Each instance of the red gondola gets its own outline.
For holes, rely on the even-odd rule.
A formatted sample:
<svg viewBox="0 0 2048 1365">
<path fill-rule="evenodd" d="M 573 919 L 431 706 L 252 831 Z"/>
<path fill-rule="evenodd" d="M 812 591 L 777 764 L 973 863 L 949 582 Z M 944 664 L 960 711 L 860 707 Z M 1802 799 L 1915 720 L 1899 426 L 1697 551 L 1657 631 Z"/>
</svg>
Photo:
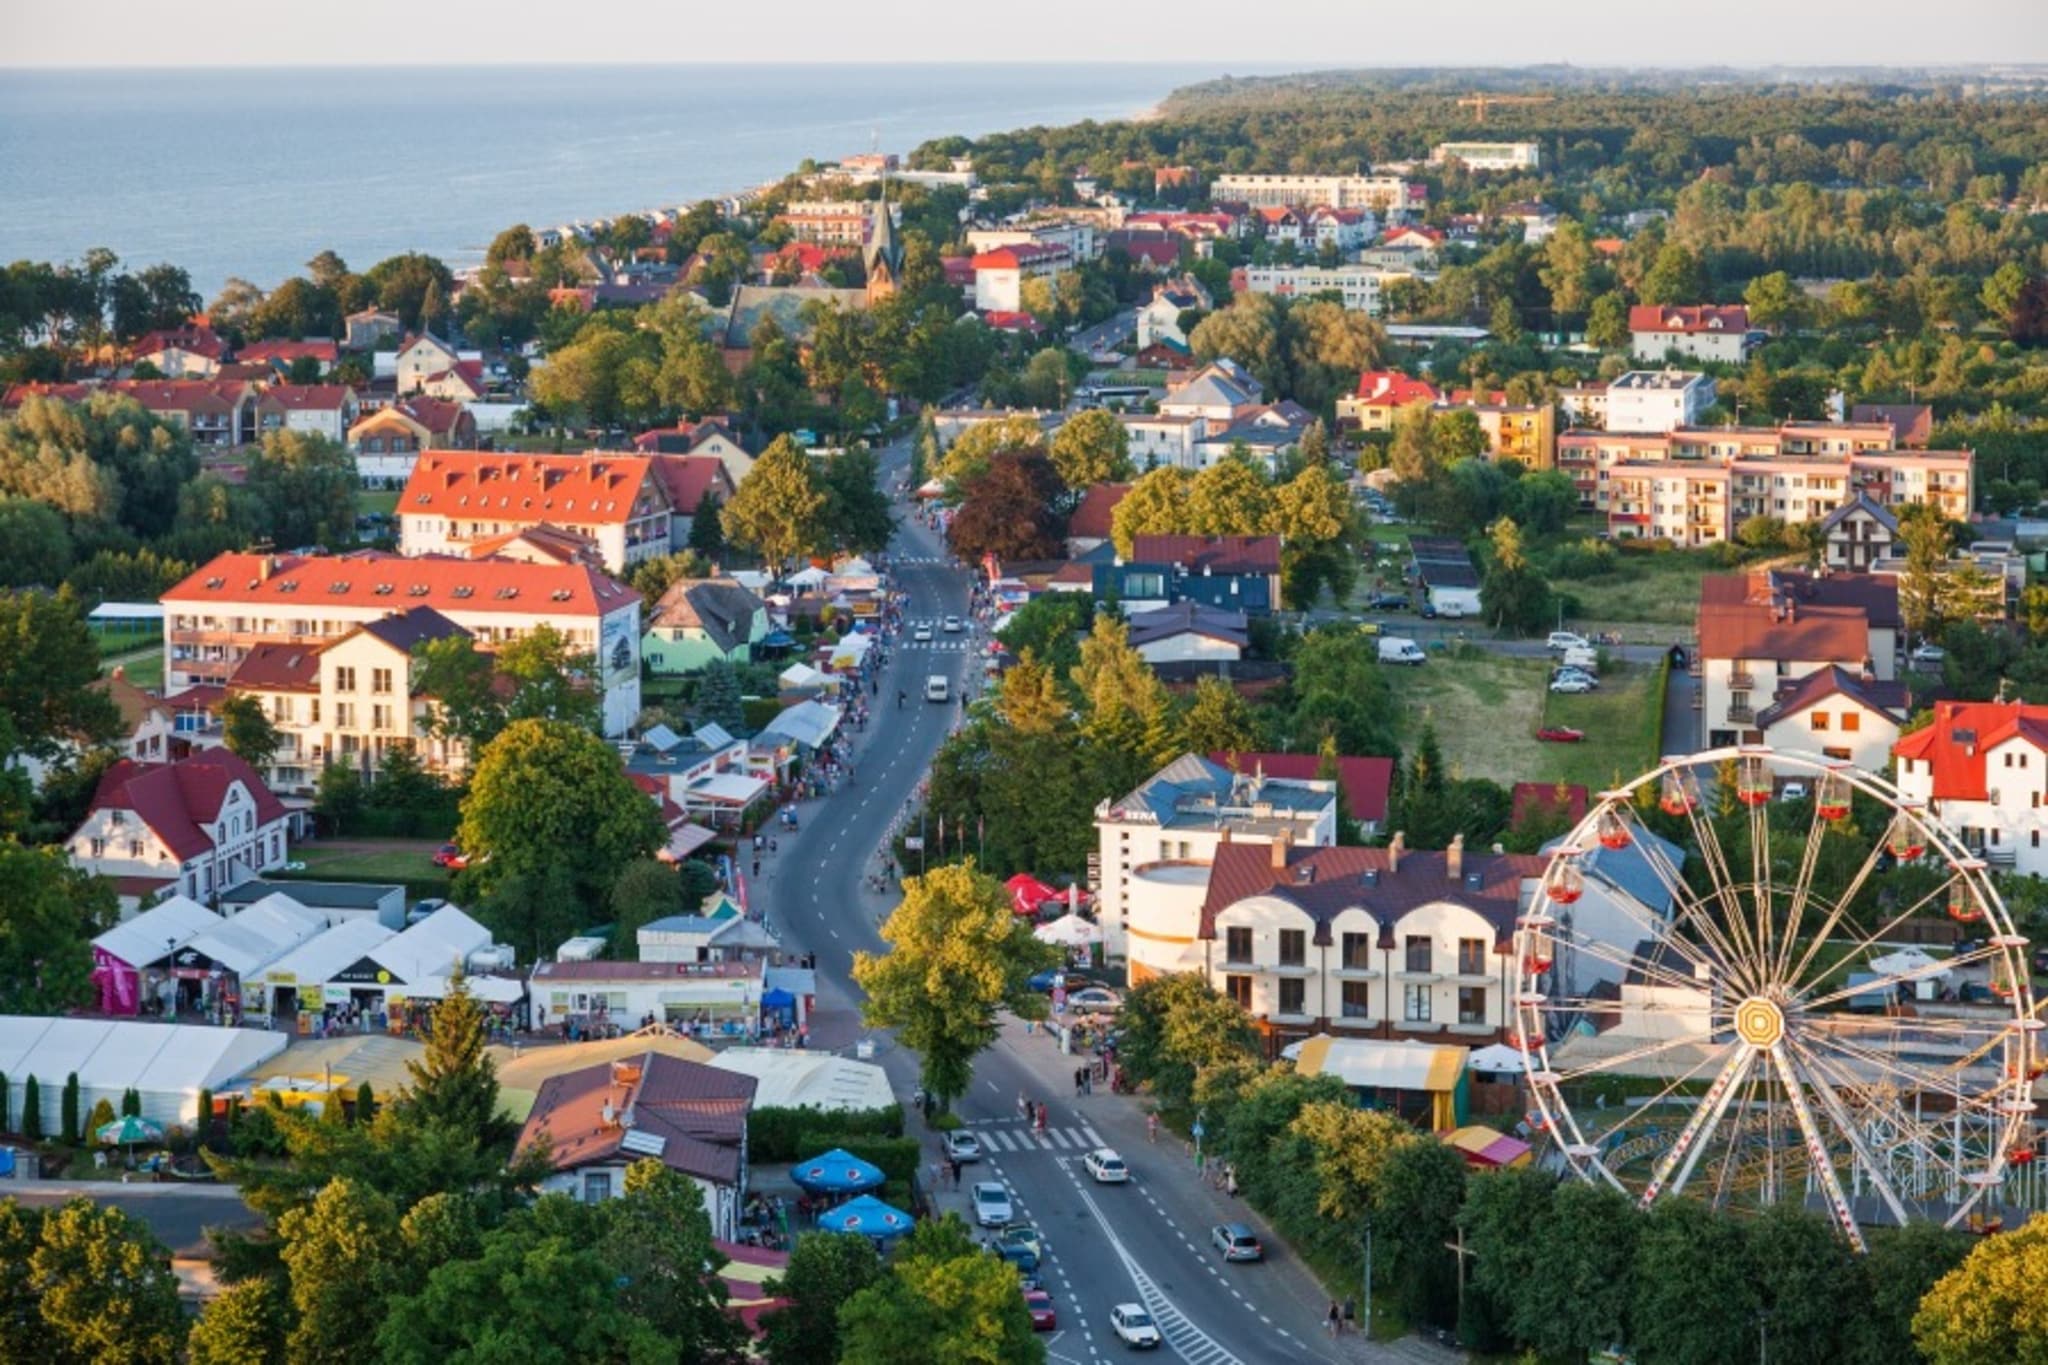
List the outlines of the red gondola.
<svg viewBox="0 0 2048 1365">
<path fill-rule="evenodd" d="M 1546 885 L 1546 893 L 1553 902 L 1562 905 L 1571 905 L 1581 898 L 1584 888 L 1583 877 L 1575 859 L 1567 858 L 1554 870 Z"/>
<path fill-rule="evenodd" d="M 1917 821 L 1907 812 L 1901 811 L 1895 816 L 1887 836 L 1887 849 L 1895 859 L 1901 862 L 1912 861 L 1922 856 L 1926 849 L 1925 837 Z"/>
<path fill-rule="evenodd" d="M 1851 810 L 1851 790 L 1846 778 L 1837 772 L 1830 771 L 1821 778 L 1816 795 L 1816 813 L 1821 820 L 1833 823 L 1847 819 Z"/>
<path fill-rule="evenodd" d="M 1619 850 L 1627 847 L 1631 841 L 1631 835 L 1617 812 L 1610 807 L 1602 810 L 1596 822 L 1596 836 L 1601 846 L 1610 850 Z"/>
<path fill-rule="evenodd" d="M 1984 909 L 1966 884 L 1958 883 L 1950 889 L 1947 904 L 1947 914 L 1958 923 L 1971 923 L 1984 918 Z"/>
<path fill-rule="evenodd" d="M 1678 817 L 1687 815 L 1697 807 L 1699 800 L 1699 792 L 1697 782 L 1689 771 L 1682 769 L 1675 769 L 1666 773 L 1661 782 L 1660 807 L 1667 815 Z"/>
<path fill-rule="evenodd" d="M 1753 807 L 1767 804 L 1771 799 L 1775 790 L 1774 778 L 1766 763 L 1760 757 L 1747 757 L 1740 761 L 1736 785 L 1738 801 Z"/>
</svg>

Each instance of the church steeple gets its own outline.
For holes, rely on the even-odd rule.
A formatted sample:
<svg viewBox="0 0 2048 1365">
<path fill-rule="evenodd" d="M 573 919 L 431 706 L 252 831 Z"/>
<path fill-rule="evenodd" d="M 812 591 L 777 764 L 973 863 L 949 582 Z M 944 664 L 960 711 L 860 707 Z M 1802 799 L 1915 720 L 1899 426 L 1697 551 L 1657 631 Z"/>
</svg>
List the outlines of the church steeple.
<svg viewBox="0 0 2048 1365">
<path fill-rule="evenodd" d="M 864 254 L 869 302 L 895 292 L 901 276 L 903 253 L 897 238 L 887 195 L 887 178 L 883 182 L 883 196 L 874 210 Z"/>
</svg>

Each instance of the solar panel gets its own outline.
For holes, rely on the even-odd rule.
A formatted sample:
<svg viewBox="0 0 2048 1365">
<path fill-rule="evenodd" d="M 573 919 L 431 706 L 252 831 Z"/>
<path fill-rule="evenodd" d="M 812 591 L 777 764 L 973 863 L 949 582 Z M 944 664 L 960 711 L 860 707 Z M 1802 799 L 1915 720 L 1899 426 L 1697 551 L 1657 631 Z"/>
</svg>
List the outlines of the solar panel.
<svg viewBox="0 0 2048 1365">
<path fill-rule="evenodd" d="M 654 1157 L 662 1156 L 667 1141 L 664 1136 L 639 1130 L 628 1130 L 622 1137 L 620 1143 L 621 1150 Z"/>
</svg>

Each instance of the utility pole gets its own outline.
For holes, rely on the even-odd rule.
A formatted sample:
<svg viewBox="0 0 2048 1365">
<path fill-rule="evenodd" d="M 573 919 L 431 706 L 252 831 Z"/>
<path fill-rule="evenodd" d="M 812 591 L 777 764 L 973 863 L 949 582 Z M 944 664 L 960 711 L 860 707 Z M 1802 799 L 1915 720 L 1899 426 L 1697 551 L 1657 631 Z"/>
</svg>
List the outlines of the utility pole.
<svg viewBox="0 0 2048 1365">
<path fill-rule="evenodd" d="M 1372 1219 L 1369 1211 L 1365 1214 L 1364 1233 L 1363 1300 L 1361 1324 L 1364 1337 L 1370 1341 L 1372 1313 Z"/>
</svg>

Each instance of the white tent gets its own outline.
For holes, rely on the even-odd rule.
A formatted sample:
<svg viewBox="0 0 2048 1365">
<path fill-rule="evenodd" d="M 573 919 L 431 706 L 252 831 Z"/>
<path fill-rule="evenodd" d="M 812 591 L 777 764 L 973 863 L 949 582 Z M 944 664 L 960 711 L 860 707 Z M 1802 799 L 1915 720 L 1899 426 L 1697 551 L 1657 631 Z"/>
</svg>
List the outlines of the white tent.
<svg viewBox="0 0 2048 1365">
<path fill-rule="evenodd" d="M 9 1076 L 9 1111 L 0 1117 L 0 1126 L 18 1131 L 26 1078 L 34 1075 L 39 1081 L 44 1131 L 57 1133 L 61 1119 L 61 1096 L 68 1075 L 79 1077 L 81 1119 L 102 1098 L 118 1108 L 125 1091 L 133 1087 L 141 1100 L 142 1116 L 165 1126 L 190 1124 L 196 1117 L 198 1091 L 216 1089 L 285 1049 L 284 1035 L 260 1030 L 113 1020 L 0 1016 L 0 1071 Z"/>
<path fill-rule="evenodd" d="M 346 920 L 271 963 L 261 974 L 257 984 L 266 985 L 273 991 L 280 987 L 298 990 L 301 1003 L 318 1006 L 321 1001 L 320 990 L 333 975 L 351 966 L 396 935 L 396 931 L 374 920 Z"/>
<path fill-rule="evenodd" d="M 784 736 L 808 749 L 816 749 L 827 743 L 836 730 L 841 718 L 841 708 L 814 700 L 807 700 L 786 709 L 775 717 L 762 731 L 762 737 L 775 735 Z"/>
<path fill-rule="evenodd" d="M 1504 1044 L 1493 1044 L 1473 1051 L 1467 1060 L 1467 1068 L 1473 1071 L 1501 1075 L 1520 1075 L 1525 1069 L 1525 1059 L 1519 1050 Z"/>
<path fill-rule="evenodd" d="M 807 664 L 798 662 L 784 669 L 779 676 L 779 680 L 784 687 L 793 690 L 814 688 L 837 687 L 837 679 Z"/>
<path fill-rule="evenodd" d="M 93 947 L 109 957 L 137 968 L 159 961 L 201 933 L 222 924 L 222 918 L 195 901 L 183 896 L 175 896 L 107 930 L 92 940 Z"/>
<path fill-rule="evenodd" d="M 823 570 L 812 566 L 803 569 L 788 576 L 786 581 L 793 586 L 805 589 L 815 588 L 824 584 L 829 575 Z"/>
<path fill-rule="evenodd" d="M 233 919 L 223 921 L 197 935 L 180 949 L 180 953 L 199 953 L 224 970 L 245 978 L 326 929 L 326 918 L 279 893 L 275 893 L 254 904 Z"/>
<path fill-rule="evenodd" d="M 758 1084 L 753 1103 L 757 1107 L 810 1107 L 832 1112 L 895 1108 L 898 1102 L 880 1065 L 838 1057 L 826 1052 L 736 1046 L 720 1051 L 707 1063 L 716 1069 L 754 1077 Z"/>
<path fill-rule="evenodd" d="M 1033 932 L 1035 937 L 1044 942 L 1069 947 L 1085 946 L 1100 942 L 1102 936 L 1100 926 L 1076 914 L 1070 913 L 1036 927 Z"/>
<path fill-rule="evenodd" d="M 1938 966 L 1939 960 L 1917 946 L 1906 946 L 1869 961 L 1868 970 L 1883 977 L 1905 974 L 1919 974 L 1908 984 L 1917 1000 L 1932 1000 L 1955 978 L 1953 969 Z M 1850 985 L 1856 984 L 1852 977 Z"/>
<path fill-rule="evenodd" d="M 410 988 L 433 979 L 446 977 L 467 965 L 470 955 L 491 945 L 491 932 L 458 907 L 449 904 L 438 909 L 424 919 L 374 947 L 368 955 Z"/>
<path fill-rule="evenodd" d="M 770 580 L 768 574 L 755 570 L 733 570 L 727 576 L 744 587 L 758 594 L 768 587 Z"/>
</svg>

